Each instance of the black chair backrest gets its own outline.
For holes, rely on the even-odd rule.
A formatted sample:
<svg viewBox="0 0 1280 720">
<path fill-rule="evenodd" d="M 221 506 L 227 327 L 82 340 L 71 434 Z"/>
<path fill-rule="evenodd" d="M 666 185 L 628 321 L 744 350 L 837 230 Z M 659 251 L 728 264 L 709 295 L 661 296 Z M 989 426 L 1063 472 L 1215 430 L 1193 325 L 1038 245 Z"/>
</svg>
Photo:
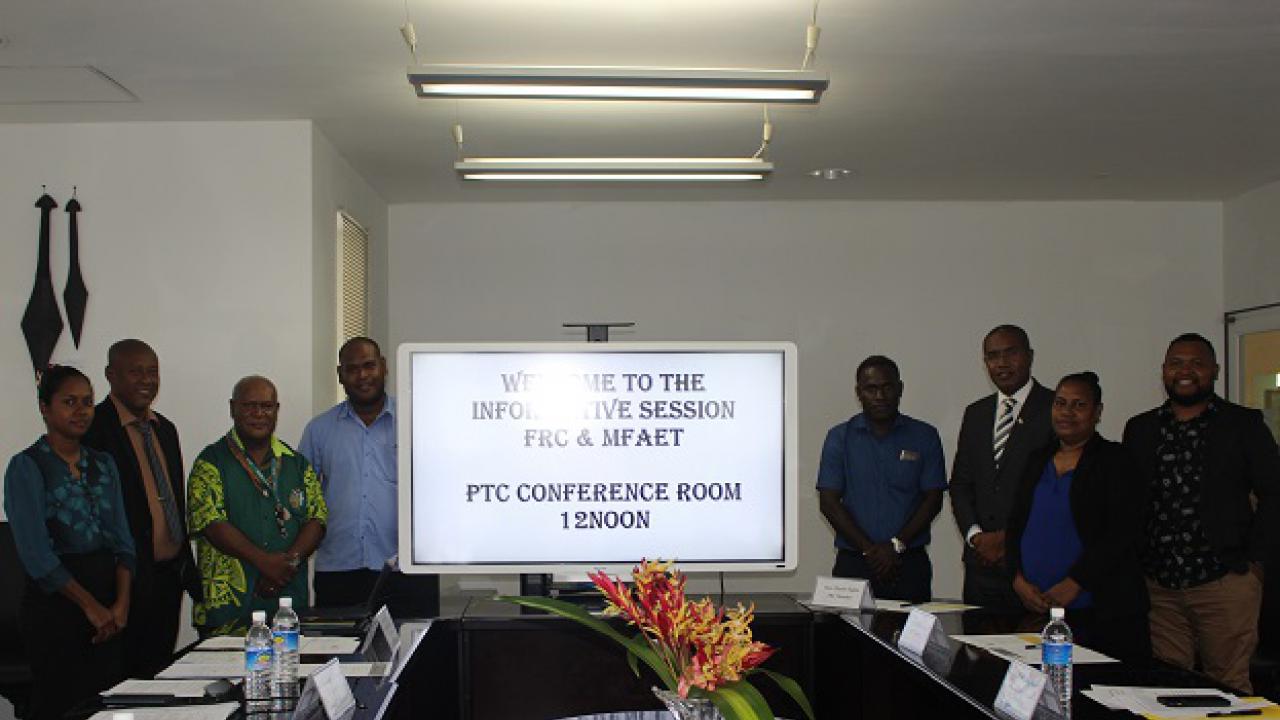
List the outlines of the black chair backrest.
<svg viewBox="0 0 1280 720">
<path fill-rule="evenodd" d="M 20 621 L 22 599 L 24 594 L 27 581 L 25 571 L 18 556 L 9 522 L 0 522 L 0 651 L 23 651 L 23 645 Z"/>
</svg>

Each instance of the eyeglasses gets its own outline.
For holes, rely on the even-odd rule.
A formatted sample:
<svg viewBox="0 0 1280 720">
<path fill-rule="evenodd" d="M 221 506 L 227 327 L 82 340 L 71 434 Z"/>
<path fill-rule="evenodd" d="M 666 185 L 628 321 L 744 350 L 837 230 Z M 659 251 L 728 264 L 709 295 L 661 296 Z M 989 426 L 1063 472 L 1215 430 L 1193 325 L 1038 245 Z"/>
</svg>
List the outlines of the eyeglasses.
<svg viewBox="0 0 1280 720">
<path fill-rule="evenodd" d="M 279 402 L 253 401 L 236 401 L 236 404 L 245 412 L 249 414 L 262 414 L 267 415 L 276 413 L 279 408 Z"/>
</svg>

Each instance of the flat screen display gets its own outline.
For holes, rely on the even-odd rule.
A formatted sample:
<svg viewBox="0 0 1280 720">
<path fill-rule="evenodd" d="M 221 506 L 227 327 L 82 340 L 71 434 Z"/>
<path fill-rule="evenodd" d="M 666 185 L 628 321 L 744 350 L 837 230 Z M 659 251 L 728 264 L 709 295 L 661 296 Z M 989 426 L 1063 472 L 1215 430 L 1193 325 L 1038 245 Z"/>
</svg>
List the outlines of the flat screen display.
<svg viewBox="0 0 1280 720">
<path fill-rule="evenodd" d="M 493 573 L 580 572 L 594 568 L 625 569 L 644 558 L 676 560 L 687 571 L 793 570 L 796 560 L 796 350 L 792 343 L 660 343 L 462 344 L 407 343 L 398 351 L 400 565 L 407 572 Z"/>
</svg>

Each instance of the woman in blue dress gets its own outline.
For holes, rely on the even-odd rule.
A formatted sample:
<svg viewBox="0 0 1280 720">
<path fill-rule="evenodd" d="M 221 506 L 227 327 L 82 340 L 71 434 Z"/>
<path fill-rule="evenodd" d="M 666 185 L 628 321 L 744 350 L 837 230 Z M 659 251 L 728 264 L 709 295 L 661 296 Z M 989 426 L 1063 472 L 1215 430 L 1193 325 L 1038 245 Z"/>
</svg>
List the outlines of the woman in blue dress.
<svg viewBox="0 0 1280 720">
<path fill-rule="evenodd" d="M 22 606 L 22 628 L 34 678 L 28 718 L 61 718 L 67 711 L 123 678 L 120 634 L 128 617 L 130 582 L 137 558 L 125 514 L 118 471 L 110 455 L 82 446 L 79 440 L 88 430 L 94 411 L 93 389 L 87 377 L 73 367 L 55 366 L 43 373 L 38 388 L 38 406 L 46 427 L 46 434 L 10 460 L 5 476 L 4 507 L 28 581 Z"/>
<path fill-rule="evenodd" d="M 1029 612 L 1046 615 L 1050 607 L 1065 607 L 1078 643 L 1124 660 L 1144 660 L 1151 654 L 1147 620 L 1148 600 L 1139 558 L 1143 538 L 1144 488 L 1123 446 L 1102 437 L 1096 430 L 1102 414 L 1102 392 L 1097 375 L 1089 371 L 1065 376 L 1056 388 L 1050 419 L 1056 437 L 1050 444 L 1031 456 L 1016 495 L 1006 534 L 1006 554 L 1013 574 L 1013 588 Z"/>
</svg>

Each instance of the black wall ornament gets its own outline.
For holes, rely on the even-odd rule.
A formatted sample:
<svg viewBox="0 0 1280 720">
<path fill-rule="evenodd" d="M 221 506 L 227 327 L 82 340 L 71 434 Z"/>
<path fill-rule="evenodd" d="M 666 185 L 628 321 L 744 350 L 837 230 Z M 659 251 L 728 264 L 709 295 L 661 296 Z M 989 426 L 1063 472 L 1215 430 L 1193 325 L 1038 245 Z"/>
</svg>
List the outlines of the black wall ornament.
<svg viewBox="0 0 1280 720">
<path fill-rule="evenodd" d="M 63 324 L 52 282 L 50 264 L 50 218 L 52 210 L 57 207 L 57 202 L 45 192 L 34 205 L 41 210 L 38 261 L 32 292 L 21 322 L 21 326 L 29 351 L 37 381 L 48 364 L 63 328 Z"/>
<path fill-rule="evenodd" d="M 75 189 L 73 186 L 73 197 L 67 204 L 65 210 L 69 216 L 69 269 L 67 282 L 63 292 L 64 306 L 75 346 L 79 348 L 89 293 L 82 277 L 79 259 L 79 245 L 77 217 L 82 208 L 76 197 Z"/>
</svg>

